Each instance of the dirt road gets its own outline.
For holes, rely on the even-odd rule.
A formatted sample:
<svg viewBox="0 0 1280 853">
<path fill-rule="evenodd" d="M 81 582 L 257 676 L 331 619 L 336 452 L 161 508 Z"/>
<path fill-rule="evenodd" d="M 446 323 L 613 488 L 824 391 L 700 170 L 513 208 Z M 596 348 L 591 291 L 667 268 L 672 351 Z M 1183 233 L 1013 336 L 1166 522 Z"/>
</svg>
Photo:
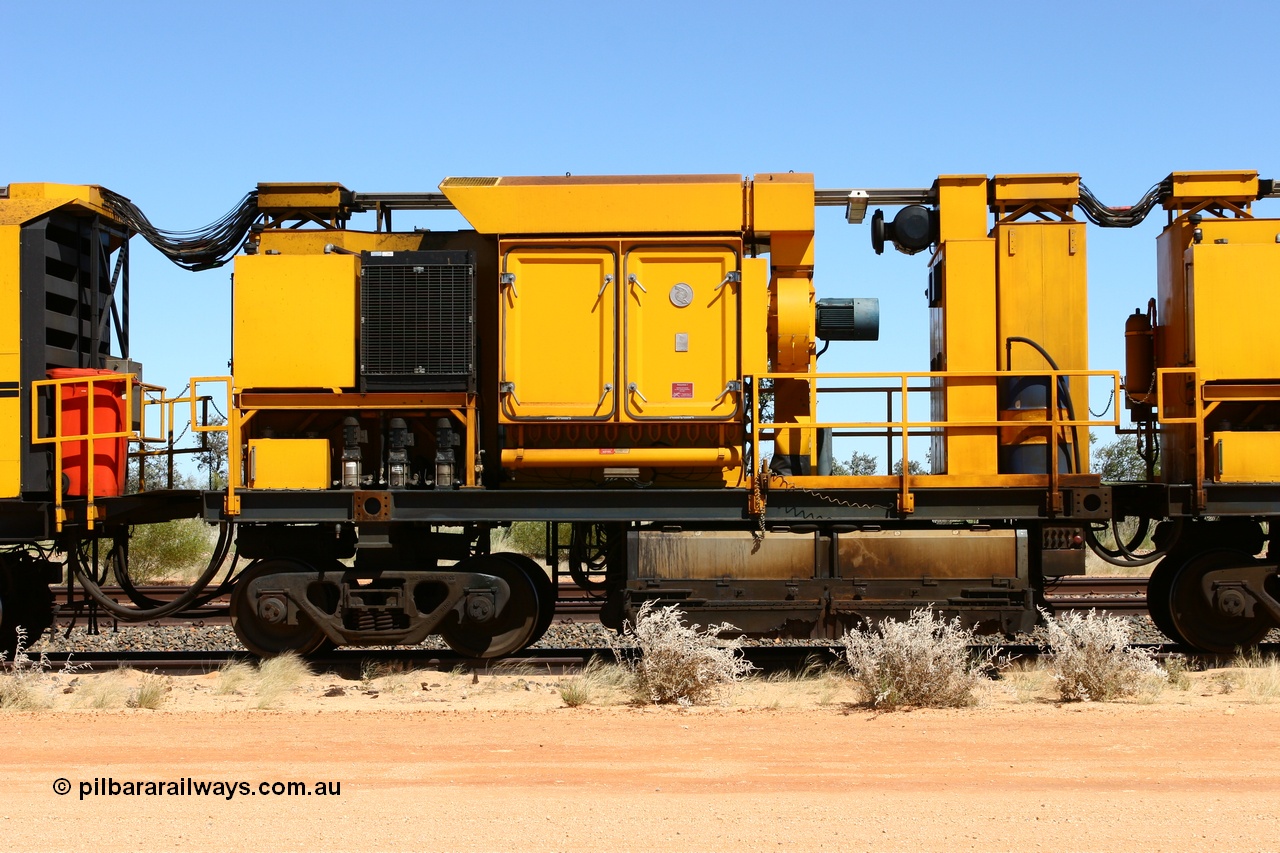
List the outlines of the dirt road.
<svg viewBox="0 0 1280 853">
<path fill-rule="evenodd" d="M 0 848 L 8 850 L 382 850 L 1135 850 L 1277 850 L 1280 842 L 1280 706 L 1194 696 L 1180 703 L 1104 705 L 1015 704 L 959 710 L 876 714 L 839 703 L 805 708 L 656 709 L 652 707 L 469 709 L 388 706 L 379 710 L 63 711 L 0 714 Z M 223 794 L 84 795 L 81 785 L 103 778 L 126 782 L 247 783 L 228 799 Z M 340 792 L 283 797 L 254 793 L 262 783 L 290 782 L 340 784 Z M 53 792 L 59 777 L 71 783 L 68 795 Z"/>
</svg>

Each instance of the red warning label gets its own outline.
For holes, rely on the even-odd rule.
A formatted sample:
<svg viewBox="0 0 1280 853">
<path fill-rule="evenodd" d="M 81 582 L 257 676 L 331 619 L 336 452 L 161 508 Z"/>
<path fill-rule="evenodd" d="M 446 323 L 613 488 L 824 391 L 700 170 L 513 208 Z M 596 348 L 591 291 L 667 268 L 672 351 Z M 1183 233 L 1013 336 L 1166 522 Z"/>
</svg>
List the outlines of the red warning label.
<svg viewBox="0 0 1280 853">
<path fill-rule="evenodd" d="M 690 382 L 673 382 L 671 388 L 671 395 L 672 399 L 693 399 L 694 395 L 694 383 Z"/>
</svg>

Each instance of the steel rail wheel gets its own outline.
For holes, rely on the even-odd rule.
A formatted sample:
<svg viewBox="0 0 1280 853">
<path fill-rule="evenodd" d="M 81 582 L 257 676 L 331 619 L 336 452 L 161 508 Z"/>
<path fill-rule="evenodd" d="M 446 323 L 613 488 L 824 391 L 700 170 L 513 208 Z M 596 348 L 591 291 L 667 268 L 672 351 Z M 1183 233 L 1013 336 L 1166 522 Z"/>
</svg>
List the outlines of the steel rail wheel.
<svg viewBox="0 0 1280 853">
<path fill-rule="evenodd" d="M 1187 640 L 1179 634 L 1174 624 L 1171 609 L 1171 594 L 1173 579 L 1186 560 L 1188 555 L 1184 552 L 1174 552 L 1167 555 L 1156 565 L 1148 579 L 1146 598 L 1148 612 L 1154 625 L 1172 641 L 1187 645 Z"/>
<path fill-rule="evenodd" d="M 1232 549 L 1215 549 L 1202 552 L 1185 561 L 1172 578 L 1169 597 L 1171 618 L 1174 629 L 1190 646 L 1213 653 L 1227 654 L 1256 645 L 1275 625 L 1272 620 L 1257 613 L 1251 617 L 1225 614 L 1216 605 L 1210 574 L 1224 569 L 1249 567 L 1256 562 L 1252 556 Z"/>
<path fill-rule="evenodd" d="M 273 574 L 315 572 L 311 566 L 294 560 L 270 559 L 256 562 L 247 568 L 238 581 L 232 594 L 230 604 L 230 620 L 236 635 L 247 649 L 260 657 L 267 658 L 291 651 L 301 655 L 310 654 L 325 648 L 329 641 L 327 636 L 303 611 L 297 613 L 297 624 L 289 625 L 283 621 L 273 622 L 262 617 L 258 610 L 257 603 L 250 593 L 250 587 L 258 578 Z"/>
<path fill-rule="evenodd" d="M 532 581 L 538 596 L 539 606 L 539 615 L 535 630 L 529 644 L 536 643 L 544 635 L 554 619 L 558 593 L 547 574 L 535 560 L 523 554 L 508 552 L 502 552 L 494 555 L 507 560 L 525 572 Z"/>
<path fill-rule="evenodd" d="M 484 623 L 457 623 L 441 628 L 440 635 L 451 649 L 465 656 L 480 659 L 498 658 L 517 651 L 534 641 L 541 617 L 539 596 L 533 580 L 518 564 L 500 555 L 477 555 L 457 564 L 458 571 L 492 575 L 503 579 L 510 587 L 510 598 L 501 612 Z"/>
<path fill-rule="evenodd" d="M 41 571 L 43 567 L 34 559 L 18 554 L 0 555 L 0 654 L 11 660 L 17 645 L 19 626 L 25 631 L 24 645 L 28 647 L 37 641 L 53 622 L 53 595 Z"/>
</svg>

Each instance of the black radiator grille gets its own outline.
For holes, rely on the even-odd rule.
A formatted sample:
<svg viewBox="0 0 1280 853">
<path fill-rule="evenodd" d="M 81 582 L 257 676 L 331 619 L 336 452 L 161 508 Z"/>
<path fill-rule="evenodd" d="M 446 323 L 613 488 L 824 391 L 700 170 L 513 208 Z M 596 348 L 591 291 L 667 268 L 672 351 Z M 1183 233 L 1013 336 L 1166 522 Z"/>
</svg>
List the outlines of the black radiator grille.
<svg viewBox="0 0 1280 853">
<path fill-rule="evenodd" d="M 361 297 L 361 377 L 366 387 L 420 388 L 435 390 L 471 390 L 474 384 L 474 262 L 469 252 L 408 252 L 383 255 L 366 255 L 362 262 Z"/>
</svg>

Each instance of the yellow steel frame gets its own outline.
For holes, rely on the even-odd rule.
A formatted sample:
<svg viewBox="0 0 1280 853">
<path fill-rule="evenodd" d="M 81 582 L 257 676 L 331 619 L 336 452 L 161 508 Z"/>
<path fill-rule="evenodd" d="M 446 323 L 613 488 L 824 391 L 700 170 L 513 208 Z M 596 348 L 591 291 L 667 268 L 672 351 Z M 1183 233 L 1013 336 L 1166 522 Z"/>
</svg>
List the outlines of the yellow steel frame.
<svg viewBox="0 0 1280 853">
<path fill-rule="evenodd" d="M 859 429 L 880 429 L 894 431 L 901 440 L 902 459 L 908 460 L 909 433 L 939 429 L 1008 427 L 1010 423 L 995 416 L 987 419 L 945 420 L 911 420 L 909 413 L 909 392 L 926 390 L 910 387 L 911 381 L 952 378 L 999 379 L 1011 375 L 1006 371 L 937 371 L 931 372 L 881 373 L 765 373 L 752 376 L 756 388 L 762 378 L 808 380 L 816 393 L 817 379 L 896 380 L 899 384 L 901 417 L 874 421 L 791 423 L 760 423 L 759 418 L 758 394 L 752 397 L 752 468 L 757 484 L 761 470 L 761 441 L 775 436 L 778 430 Z M 770 473 L 769 480 L 810 487 L 875 488 L 891 487 L 898 490 L 898 512 L 909 513 L 915 509 L 912 488 L 934 488 L 976 486 L 1048 486 L 1051 509 L 1060 510 L 1060 485 L 1097 485 L 1097 476 L 1059 474 L 1056 465 L 1049 465 L 1049 474 L 960 476 L 944 475 L 911 475 L 905 461 L 900 475 L 831 477 L 813 476 L 784 478 Z M 1050 435 L 1049 458 L 1056 459 L 1061 427 L 1120 426 L 1119 412 L 1106 419 L 1098 418 L 1070 419 L 1060 417 L 1057 380 L 1063 377 L 1110 378 L 1115 395 L 1120 393 L 1120 375 L 1118 371 L 1072 369 L 1068 370 L 1019 371 L 1019 375 L 1049 378 L 1050 398 L 1044 421 Z M 1036 421 L 1019 421 L 1018 426 L 1026 426 Z"/>
<path fill-rule="evenodd" d="M 1194 428 L 1195 468 L 1194 486 L 1197 509 L 1203 509 L 1207 503 L 1204 487 L 1206 466 L 1205 452 L 1205 421 L 1222 402 L 1280 402 L 1280 385 L 1274 384 L 1253 385 L 1237 383 L 1211 384 L 1201 381 L 1198 368 L 1193 367 L 1158 367 L 1155 386 L 1157 423 L 1162 426 L 1189 425 Z M 1166 378 L 1178 376 L 1186 377 L 1180 382 L 1174 380 L 1174 386 L 1185 388 L 1189 384 L 1193 390 L 1190 401 L 1173 399 L 1165 392 Z M 1167 412 L 1172 409 L 1188 410 L 1189 414 L 1175 415 Z"/>
<path fill-rule="evenodd" d="M 448 393 L 392 394 L 257 393 L 236 391 L 229 403 L 228 432 L 228 478 L 227 495 L 224 501 L 224 515 L 233 516 L 240 514 L 240 496 L 236 494 L 236 488 L 246 488 L 242 471 L 243 456 L 241 449 L 245 426 L 259 413 L 264 411 L 369 410 L 447 411 L 457 420 L 464 424 L 466 457 L 464 486 L 476 487 L 475 459 L 478 443 L 476 410 L 478 396 L 471 394 Z M 230 390 L 231 377 L 224 377 Z"/>
<path fill-rule="evenodd" d="M 93 530 L 99 513 L 94 501 L 95 455 L 94 443 L 100 439 L 123 438 L 141 445 L 163 443 L 170 441 L 177 405 L 189 403 L 191 429 L 197 433 L 229 432 L 229 425 L 201 426 L 196 405 L 203 397 L 198 390 L 201 383 L 219 382 L 225 384 L 227 406 L 231 403 L 231 377 L 195 377 L 190 382 L 188 395 L 168 398 L 164 387 L 139 381 L 135 374 L 119 373 L 40 380 L 32 382 L 32 399 L 36 399 L 43 389 L 54 388 L 54 433 L 42 436 L 40 429 L 39 406 L 33 406 L 31 416 L 32 445 L 53 445 L 55 456 L 55 523 L 57 532 L 61 532 L 68 518 L 62 484 L 64 445 L 68 442 L 86 442 L 88 474 L 86 485 L 86 529 Z M 124 381 L 125 387 L 125 411 L 132 414 L 136 395 L 140 395 L 141 428 L 138 432 L 132 429 L 110 432 L 98 432 L 95 427 L 95 407 L 90 403 L 87 407 L 86 433 L 79 435 L 62 434 L 62 387 L 72 385 L 86 385 L 90 402 L 94 399 L 94 386 L 99 383 Z M 147 411 L 153 407 L 159 407 L 159 436 L 146 436 Z M 139 451 L 139 457 L 163 455 L 168 451 Z M 234 446 L 229 443 L 229 454 Z"/>
<path fill-rule="evenodd" d="M 124 438 L 138 442 L 142 438 L 131 429 L 111 432 L 99 432 L 95 429 L 96 407 L 93 403 L 95 386 L 100 383 L 123 382 L 125 386 L 125 409 L 132 413 L 135 387 L 145 391 L 163 391 L 156 386 L 146 386 L 138 382 L 135 375 L 125 373 L 105 374 L 33 381 L 31 390 L 33 402 L 45 388 L 53 389 L 54 429 L 51 435 L 41 435 L 40 409 L 38 405 L 31 405 L 31 444 L 36 445 L 53 445 L 55 462 L 54 477 L 55 512 L 55 528 L 60 533 L 68 517 L 63 489 L 64 457 L 64 445 L 69 442 L 85 442 L 87 471 L 85 524 L 88 530 L 93 530 L 97 516 L 97 508 L 94 503 L 95 485 L 95 443 L 101 439 Z M 86 406 L 86 433 L 77 435 L 67 435 L 62 433 L 63 387 L 85 384 L 88 394 L 88 402 Z"/>
</svg>

